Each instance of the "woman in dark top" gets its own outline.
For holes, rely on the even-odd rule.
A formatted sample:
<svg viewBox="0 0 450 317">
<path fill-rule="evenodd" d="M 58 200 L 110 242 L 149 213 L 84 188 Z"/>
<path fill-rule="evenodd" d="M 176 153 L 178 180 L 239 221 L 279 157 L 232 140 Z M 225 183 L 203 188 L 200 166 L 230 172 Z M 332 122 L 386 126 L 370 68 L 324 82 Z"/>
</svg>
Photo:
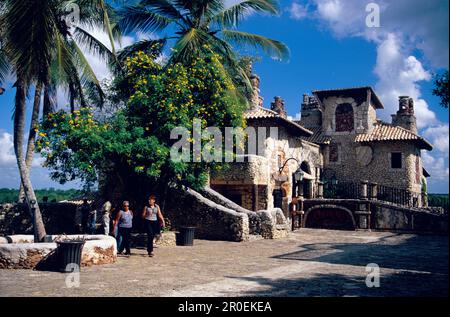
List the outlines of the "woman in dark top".
<svg viewBox="0 0 450 317">
<path fill-rule="evenodd" d="M 118 252 L 120 255 L 125 248 L 125 255 L 131 255 L 130 248 L 130 242 L 132 226 L 133 214 L 131 210 L 129 210 L 129 202 L 124 200 L 123 205 L 123 209 L 118 212 L 116 218 L 115 224 L 118 225 L 118 229 L 122 242 L 119 247 Z"/>
<path fill-rule="evenodd" d="M 148 205 L 144 207 L 142 214 L 142 218 L 144 219 L 145 224 L 145 228 L 147 235 L 147 251 L 149 256 L 152 257 L 154 256 L 153 249 L 153 241 L 156 235 L 160 234 L 161 227 L 164 227 L 165 225 L 163 216 L 159 206 L 155 203 L 156 199 L 154 195 L 150 195 L 148 202 Z"/>
</svg>

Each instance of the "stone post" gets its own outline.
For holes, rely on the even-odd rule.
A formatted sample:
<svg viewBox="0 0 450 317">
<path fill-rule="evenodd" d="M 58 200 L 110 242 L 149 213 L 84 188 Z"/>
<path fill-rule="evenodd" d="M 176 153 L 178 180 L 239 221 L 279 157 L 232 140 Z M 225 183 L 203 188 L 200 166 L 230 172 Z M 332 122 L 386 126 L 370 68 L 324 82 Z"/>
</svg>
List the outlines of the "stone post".
<svg viewBox="0 0 450 317">
<path fill-rule="evenodd" d="M 367 192 L 368 188 L 368 181 L 362 181 L 361 184 L 361 188 L 360 197 L 358 198 L 365 200 L 368 198 Z"/>
<path fill-rule="evenodd" d="M 318 194 L 317 198 L 322 199 L 323 199 L 323 195 L 324 183 L 321 181 L 319 181 L 317 182 L 318 190 L 317 192 Z"/>
<path fill-rule="evenodd" d="M 304 185 L 303 181 L 299 181 L 298 184 L 298 197 L 302 199 L 303 199 L 304 194 L 303 187 L 303 183 Z"/>
<path fill-rule="evenodd" d="M 364 203 L 359 203 L 358 205 L 358 209 L 355 213 L 357 219 L 354 219 L 357 221 L 356 226 L 357 226 L 357 230 L 370 230 L 370 213 L 371 215 L 370 209 L 370 205 L 369 201 Z"/>
<path fill-rule="evenodd" d="M 378 192 L 378 184 L 376 183 L 370 183 L 370 188 L 371 186 L 370 193 L 370 200 L 377 200 Z"/>
<path fill-rule="evenodd" d="M 302 228 L 303 219 L 304 211 L 304 200 L 303 196 L 300 196 L 298 200 L 298 207 L 299 205 L 298 214 L 298 222 L 299 226 L 298 227 L 299 229 Z"/>
</svg>

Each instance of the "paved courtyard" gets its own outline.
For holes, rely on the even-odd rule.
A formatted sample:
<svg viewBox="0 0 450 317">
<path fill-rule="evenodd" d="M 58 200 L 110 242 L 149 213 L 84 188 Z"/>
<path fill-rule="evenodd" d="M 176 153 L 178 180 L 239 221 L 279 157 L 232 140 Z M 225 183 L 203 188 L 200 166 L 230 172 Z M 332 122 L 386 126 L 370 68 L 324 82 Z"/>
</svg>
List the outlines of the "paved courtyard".
<svg viewBox="0 0 450 317">
<path fill-rule="evenodd" d="M 383 296 L 448 296 L 448 236 L 401 234 L 386 232 L 359 232 L 303 229 L 282 240 L 255 240 L 243 243 L 197 240 L 194 247 L 171 247 L 157 248 L 155 258 L 147 258 L 145 250 L 133 249 L 131 258 L 120 257 L 115 264 L 82 268 L 79 288 L 68 288 L 65 282 L 67 275 L 59 273 L 24 270 L 0 270 L 0 296 L 190 296 Z M 380 266 L 380 286 L 371 288 L 366 287 L 366 266 L 370 262 Z"/>
</svg>

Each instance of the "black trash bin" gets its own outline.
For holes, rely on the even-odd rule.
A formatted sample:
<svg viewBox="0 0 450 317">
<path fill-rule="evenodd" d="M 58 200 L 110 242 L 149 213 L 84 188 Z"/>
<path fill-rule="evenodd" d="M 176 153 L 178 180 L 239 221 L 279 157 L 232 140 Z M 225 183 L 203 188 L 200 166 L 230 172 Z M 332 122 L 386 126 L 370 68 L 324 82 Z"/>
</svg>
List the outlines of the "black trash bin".
<svg viewBox="0 0 450 317">
<path fill-rule="evenodd" d="M 58 268 L 61 272 L 70 273 L 74 271 L 74 268 L 80 268 L 81 264 L 81 257 L 82 251 L 85 241 L 58 241 L 57 246 L 56 253 L 58 261 Z"/>
<path fill-rule="evenodd" d="M 179 232 L 177 235 L 177 245 L 182 246 L 193 246 L 194 239 L 195 227 L 190 227 L 184 226 L 186 227 L 181 227 L 179 228 Z"/>
</svg>

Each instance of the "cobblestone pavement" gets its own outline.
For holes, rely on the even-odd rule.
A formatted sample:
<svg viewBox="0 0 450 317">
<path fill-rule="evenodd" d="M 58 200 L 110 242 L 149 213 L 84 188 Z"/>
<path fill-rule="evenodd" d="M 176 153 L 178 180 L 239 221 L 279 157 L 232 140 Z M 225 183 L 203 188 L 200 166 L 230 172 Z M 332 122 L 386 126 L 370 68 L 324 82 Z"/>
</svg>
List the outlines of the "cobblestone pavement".
<svg viewBox="0 0 450 317">
<path fill-rule="evenodd" d="M 79 288 L 67 288 L 65 281 L 68 276 L 61 273 L 24 270 L 0 270 L 0 296 L 214 296 L 442 296 L 448 296 L 448 236 L 401 234 L 386 232 L 358 232 L 302 229 L 281 240 L 255 240 L 242 243 L 196 240 L 194 247 L 171 247 L 157 248 L 155 258 L 147 258 L 145 250 L 133 249 L 131 258 L 120 257 L 115 264 L 82 268 Z M 366 266 L 371 262 L 380 266 L 380 287 L 367 288 L 366 283 Z"/>
</svg>

